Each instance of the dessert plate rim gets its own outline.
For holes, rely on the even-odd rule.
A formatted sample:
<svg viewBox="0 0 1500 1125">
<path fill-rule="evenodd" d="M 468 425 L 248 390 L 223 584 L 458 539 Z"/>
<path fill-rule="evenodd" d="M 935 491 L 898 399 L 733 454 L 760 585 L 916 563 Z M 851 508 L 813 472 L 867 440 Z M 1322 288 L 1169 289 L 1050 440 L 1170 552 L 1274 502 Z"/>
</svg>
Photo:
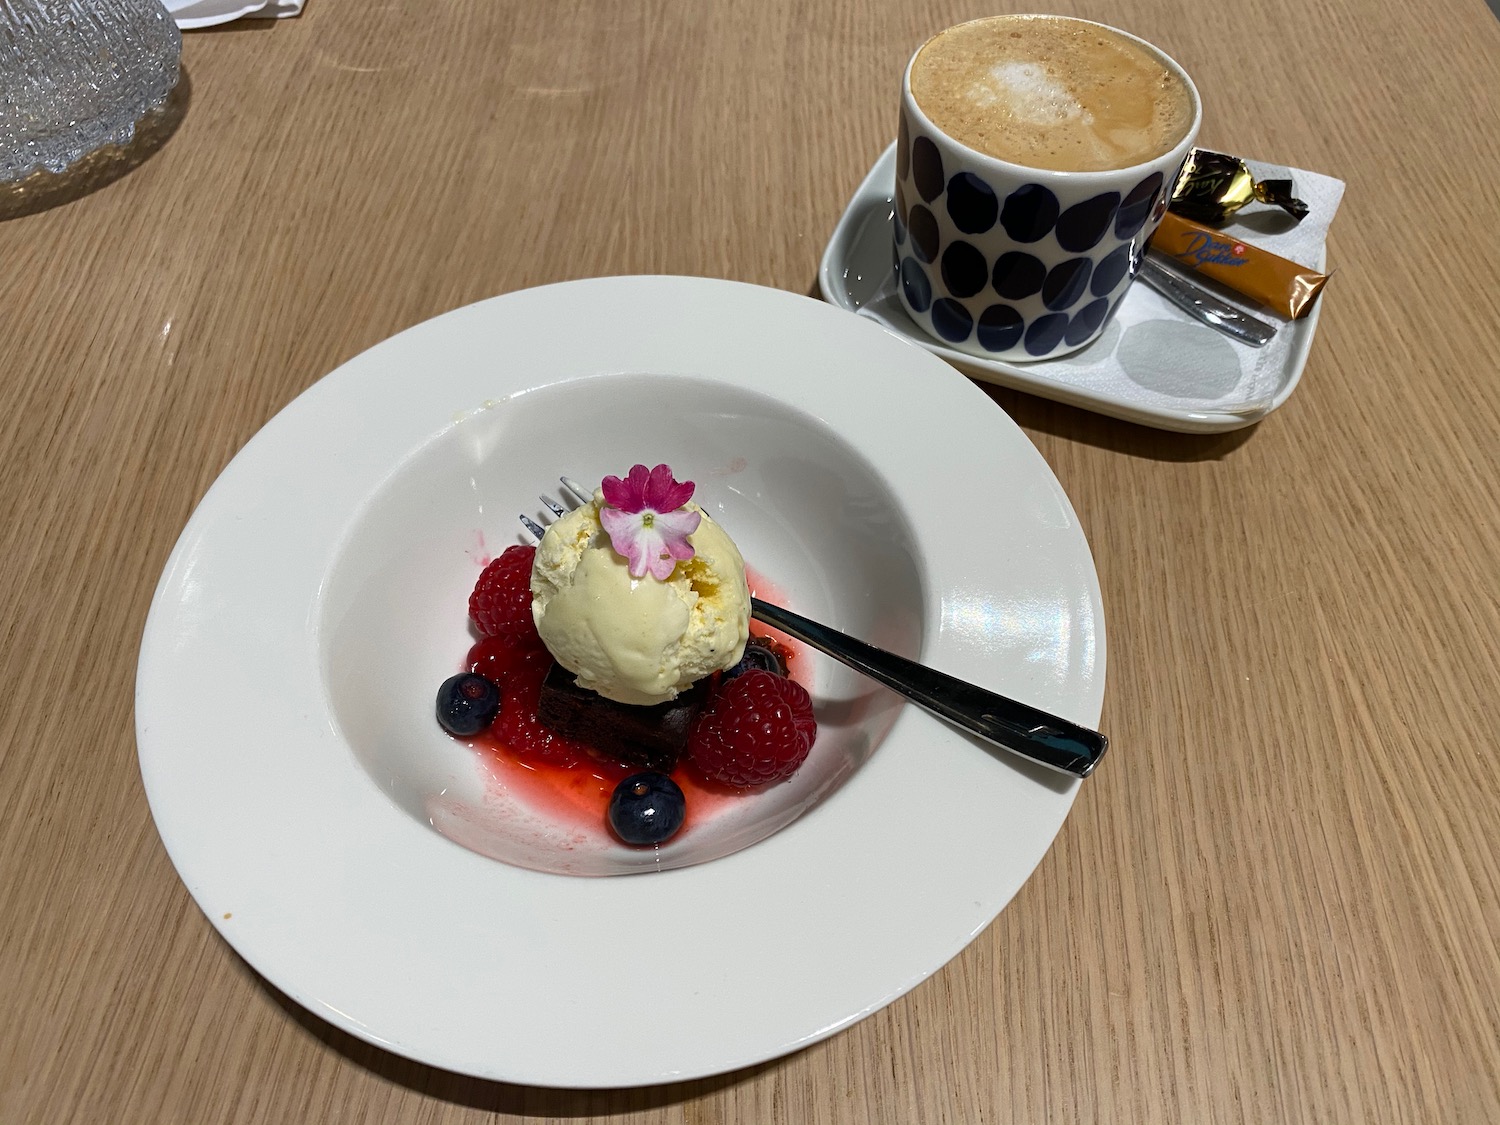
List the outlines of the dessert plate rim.
<svg viewBox="0 0 1500 1125">
<path fill-rule="evenodd" d="M 678 374 L 773 396 L 826 426 L 883 470 L 919 537 L 927 579 L 923 660 L 1096 727 L 1104 692 L 1104 618 L 1092 556 L 1067 496 L 1030 440 L 982 391 L 937 358 L 813 298 L 742 283 L 687 277 L 608 277 L 515 291 L 444 314 L 381 342 L 313 384 L 269 422 L 228 464 L 189 520 L 162 574 L 147 621 L 137 671 L 136 716 L 140 771 L 159 834 L 187 889 L 224 939 L 277 990 L 347 1033 L 418 1062 L 490 1080 L 573 1088 L 636 1086 L 692 1079 L 764 1062 L 826 1038 L 885 1006 L 941 968 L 992 921 L 1045 856 L 1076 795 L 1078 783 L 1015 763 L 913 708 L 904 709 L 879 749 L 835 795 L 772 837 L 721 860 L 663 873 L 596 879 L 544 874 L 495 862 L 455 845 L 398 809 L 358 765 L 330 717 L 318 665 L 319 590 L 353 511 L 409 456 L 475 408 L 495 409 L 535 388 L 622 371 Z M 973 482 L 992 482 L 976 506 Z"/>
</svg>

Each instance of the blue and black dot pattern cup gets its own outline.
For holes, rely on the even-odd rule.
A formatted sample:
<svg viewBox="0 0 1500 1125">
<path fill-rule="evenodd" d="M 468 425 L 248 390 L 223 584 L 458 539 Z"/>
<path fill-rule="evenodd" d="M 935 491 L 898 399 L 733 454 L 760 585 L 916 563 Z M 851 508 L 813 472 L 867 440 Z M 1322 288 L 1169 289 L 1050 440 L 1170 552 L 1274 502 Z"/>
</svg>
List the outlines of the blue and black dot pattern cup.
<svg viewBox="0 0 1500 1125">
<path fill-rule="evenodd" d="M 1197 92 L 1176 63 L 1160 55 L 1187 85 L 1195 108 L 1191 128 L 1174 148 L 1151 161 L 1116 170 L 1079 172 L 1029 168 L 980 153 L 952 139 L 933 124 L 912 98 L 909 63 L 903 80 L 894 202 L 894 268 L 901 302 L 914 321 L 940 343 L 980 357 L 1011 362 L 1055 358 L 1083 348 L 1098 337 L 1121 302 L 1138 269 L 1141 255 L 1164 212 L 1179 170 L 1195 140 L 1202 114 Z"/>
</svg>

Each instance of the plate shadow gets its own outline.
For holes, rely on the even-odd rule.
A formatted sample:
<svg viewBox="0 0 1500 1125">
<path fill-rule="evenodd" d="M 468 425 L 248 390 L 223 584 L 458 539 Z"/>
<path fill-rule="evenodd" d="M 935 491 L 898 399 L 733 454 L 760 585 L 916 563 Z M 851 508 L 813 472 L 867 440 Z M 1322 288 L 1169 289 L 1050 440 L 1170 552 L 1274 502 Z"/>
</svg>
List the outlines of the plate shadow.
<svg viewBox="0 0 1500 1125">
<path fill-rule="evenodd" d="M 424 1064 L 371 1044 L 348 1033 L 302 1007 L 259 974 L 219 935 L 218 940 L 246 975 L 302 1030 L 361 1069 L 422 1095 L 494 1114 L 555 1118 L 595 1118 L 678 1105 L 754 1079 L 782 1065 L 789 1056 L 712 1077 L 652 1086 L 597 1089 L 573 1089 L 524 1085 L 472 1077 Z"/>
</svg>

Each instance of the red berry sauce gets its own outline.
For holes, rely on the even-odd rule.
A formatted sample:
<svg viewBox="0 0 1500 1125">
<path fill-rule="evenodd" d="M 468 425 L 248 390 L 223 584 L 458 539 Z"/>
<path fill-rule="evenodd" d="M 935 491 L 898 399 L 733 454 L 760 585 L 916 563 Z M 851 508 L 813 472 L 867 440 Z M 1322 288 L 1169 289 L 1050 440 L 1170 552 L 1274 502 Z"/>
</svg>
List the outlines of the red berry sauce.
<svg viewBox="0 0 1500 1125">
<path fill-rule="evenodd" d="M 491 783 L 540 814 L 593 835 L 607 835 L 606 814 L 611 795 L 617 783 L 638 769 L 608 759 L 592 759 L 572 765 L 560 765 L 516 753 L 490 729 L 466 741 L 481 751 Z M 685 759 L 669 774 L 683 791 L 687 810 L 680 838 L 727 806 L 744 799 L 745 794 L 697 776 Z M 774 640 L 786 660 L 790 676 L 807 688 L 805 648 L 798 642 L 752 620 L 749 633 Z M 747 568 L 747 578 L 753 594 L 784 605 L 779 590 Z"/>
</svg>

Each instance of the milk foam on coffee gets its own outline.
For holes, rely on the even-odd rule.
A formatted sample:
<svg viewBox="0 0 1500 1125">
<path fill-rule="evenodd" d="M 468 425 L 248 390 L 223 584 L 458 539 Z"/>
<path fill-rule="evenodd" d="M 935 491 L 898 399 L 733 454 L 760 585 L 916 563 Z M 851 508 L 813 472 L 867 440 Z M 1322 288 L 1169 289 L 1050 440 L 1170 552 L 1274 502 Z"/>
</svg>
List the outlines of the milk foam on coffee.
<svg viewBox="0 0 1500 1125">
<path fill-rule="evenodd" d="M 1188 86 L 1157 54 L 1138 42 L 1090 22 L 1047 16 L 1001 16 L 962 24 L 940 33 L 919 51 L 910 71 L 911 97 L 938 128 L 958 142 L 987 155 L 1029 167 L 1061 171 L 1099 171 L 1129 167 L 1155 159 L 1171 150 L 1189 131 L 1195 112 Z"/>
</svg>

